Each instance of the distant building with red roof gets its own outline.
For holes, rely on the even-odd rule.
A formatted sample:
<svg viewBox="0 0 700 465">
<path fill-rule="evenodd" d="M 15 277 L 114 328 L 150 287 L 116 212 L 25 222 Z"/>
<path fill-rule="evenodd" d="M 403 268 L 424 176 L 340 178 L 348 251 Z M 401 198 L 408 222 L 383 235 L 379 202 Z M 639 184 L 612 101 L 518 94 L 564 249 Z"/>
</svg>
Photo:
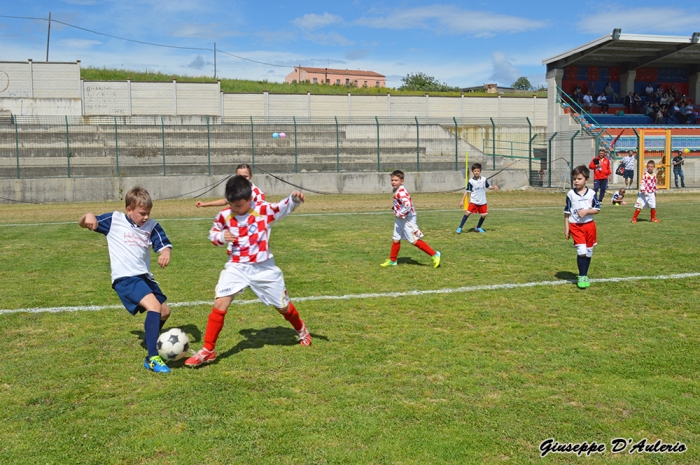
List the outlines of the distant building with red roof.
<svg viewBox="0 0 700 465">
<path fill-rule="evenodd" d="M 330 85 L 340 85 L 360 87 L 386 87 L 386 76 L 372 71 L 324 68 L 295 67 L 293 72 L 286 76 L 285 82 L 290 83 L 297 82 L 324 83 Z"/>
</svg>

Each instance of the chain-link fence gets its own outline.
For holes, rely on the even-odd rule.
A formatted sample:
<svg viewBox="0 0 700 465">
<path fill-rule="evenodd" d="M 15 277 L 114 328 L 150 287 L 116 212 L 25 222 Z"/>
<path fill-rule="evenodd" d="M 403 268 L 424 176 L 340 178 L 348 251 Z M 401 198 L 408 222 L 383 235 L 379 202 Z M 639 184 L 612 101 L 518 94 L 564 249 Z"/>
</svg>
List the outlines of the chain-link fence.
<svg viewBox="0 0 700 465">
<path fill-rule="evenodd" d="M 129 117 L 30 117 L 14 116 L 0 122 L 0 178 L 80 177 L 211 175 L 230 174 L 233 166 L 244 162 L 276 173 L 315 172 L 346 172 L 369 171 L 384 172 L 399 168 L 408 171 L 464 170 L 464 157 L 469 151 L 469 160 L 482 162 L 492 169 L 502 169 L 515 157 L 527 157 L 525 146 L 535 132 L 528 118 L 395 118 L 377 117 L 355 118 L 287 118 Z M 500 148 L 510 143 L 508 151 Z"/>
</svg>

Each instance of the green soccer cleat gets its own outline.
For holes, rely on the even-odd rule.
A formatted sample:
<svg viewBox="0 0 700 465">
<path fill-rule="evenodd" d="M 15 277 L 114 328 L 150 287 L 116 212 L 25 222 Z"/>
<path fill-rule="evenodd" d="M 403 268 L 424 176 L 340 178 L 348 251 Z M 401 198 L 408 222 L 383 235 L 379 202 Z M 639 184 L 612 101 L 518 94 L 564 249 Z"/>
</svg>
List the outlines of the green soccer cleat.
<svg viewBox="0 0 700 465">
<path fill-rule="evenodd" d="M 577 285 L 579 289 L 584 289 L 590 285 L 591 284 L 586 282 L 587 278 L 588 277 L 582 276 L 578 276 L 578 278 Z"/>
<path fill-rule="evenodd" d="M 583 276 L 584 287 L 586 288 L 590 287 L 590 281 L 588 277 L 587 276 Z"/>
<path fill-rule="evenodd" d="M 435 255 L 431 257 L 431 258 L 433 262 L 433 267 L 435 268 L 439 267 L 441 259 L 441 253 L 438 251 L 436 251 Z"/>
<path fill-rule="evenodd" d="M 397 266 L 397 262 L 387 259 L 387 260 L 379 265 L 382 267 Z"/>
<path fill-rule="evenodd" d="M 152 357 L 146 357 L 144 361 L 144 367 L 149 370 L 158 373 L 170 373 L 171 371 L 169 368 L 161 358 L 161 357 L 156 355 Z"/>
</svg>

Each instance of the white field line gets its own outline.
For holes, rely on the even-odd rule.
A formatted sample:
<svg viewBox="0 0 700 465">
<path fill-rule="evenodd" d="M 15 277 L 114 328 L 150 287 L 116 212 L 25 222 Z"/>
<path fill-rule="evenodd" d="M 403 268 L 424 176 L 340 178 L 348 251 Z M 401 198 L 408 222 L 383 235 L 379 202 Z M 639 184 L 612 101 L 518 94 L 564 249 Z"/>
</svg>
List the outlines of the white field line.
<svg viewBox="0 0 700 465">
<path fill-rule="evenodd" d="M 383 293 L 352 294 L 336 296 L 331 295 L 302 297 L 294 298 L 293 302 L 336 300 L 369 299 L 393 297 L 418 296 L 436 294 L 466 293 L 478 291 L 512 289 L 545 286 L 571 285 L 575 281 L 563 280 L 546 281 L 523 283 L 513 283 L 459 287 L 430 290 Z M 86 311 L 95 311 L 124 308 L 120 305 L 111 305 L 99 306 L 93 305 L 91 306 L 57 307 L 39 308 L 30 308 L 6 310 L 0 310 L 0 314 L 23 313 L 52 313 Z M 591 279 L 592 283 L 611 283 L 648 280 L 670 280 L 700 277 L 700 273 L 682 273 L 669 275 L 643 276 Z M 182 307 L 206 305 L 212 305 L 214 299 L 210 301 L 202 301 L 169 303 L 169 307 Z M 238 305 L 245 305 L 259 303 L 258 299 L 233 302 Z"/>
</svg>

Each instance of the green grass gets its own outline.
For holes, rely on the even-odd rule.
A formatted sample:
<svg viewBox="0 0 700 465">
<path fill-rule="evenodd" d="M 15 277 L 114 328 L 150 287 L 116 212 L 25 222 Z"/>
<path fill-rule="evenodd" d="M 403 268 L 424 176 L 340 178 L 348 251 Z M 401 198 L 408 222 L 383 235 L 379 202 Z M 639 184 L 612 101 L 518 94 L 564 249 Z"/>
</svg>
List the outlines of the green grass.
<svg viewBox="0 0 700 465">
<path fill-rule="evenodd" d="M 270 82 L 266 80 L 258 81 L 226 78 L 218 77 L 221 81 L 221 91 L 229 93 L 260 93 L 265 92 L 281 94 L 305 94 L 309 92 L 316 95 L 346 95 L 348 91 L 355 95 L 385 95 L 389 92 L 393 95 L 413 95 L 424 96 L 426 91 L 411 91 L 385 87 L 353 87 L 307 83 L 286 83 Z M 210 76 L 190 76 L 129 70 L 86 67 L 81 69 L 81 78 L 85 80 L 98 81 L 124 81 L 128 79 L 136 81 L 172 82 L 173 78 L 180 82 L 216 82 L 217 80 Z M 466 93 L 464 97 L 489 97 L 496 98 L 497 94 L 488 94 L 484 92 Z M 431 95 L 455 97 L 460 96 L 461 92 L 427 92 Z M 502 97 L 531 98 L 533 93 L 524 94 L 506 94 Z M 546 91 L 534 93 L 539 97 L 547 97 Z"/>
<path fill-rule="evenodd" d="M 180 464 L 395 463 L 399 464 L 566 463 L 700 463 L 700 383 L 698 379 L 700 278 L 595 283 L 583 292 L 572 284 L 436 294 L 339 300 L 301 300 L 296 305 L 315 339 L 308 349 L 295 344 L 294 331 L 274 310 L 257 303 L 232 306 L 218 344 L 219 360 L 194 371 L 175 363 L 171 375 L 154 375 L 141 367 L 143 316 L 132 318 L 123 308 L 94 311 L 0 314 L 4 351 L 0 369 L 0 462 L 16 464 Z M 432 194 L 414 195 L 425 240 L 444 255 L 441 268 L 433 269 L 428 256 L 404 242 L 397 267 L 384 270 L 378 266 L 389 254 L 393 221 L 389 196 L 313 196 L 296 212 L 275 226 L 271 246 L 292 298 L 445 289 L 467 286 L 571 280 L 576 272 L 574 248 L 563 237 L 563 194 L 501 192 L 489 194 L 490 214 L 484 226 L 488 234 L 453 234 L 462 214 L 455 207 L 462 195 Z M 4 309 L 120 304 L 109 284 L 109 267 L 105 237 L 80 229 L 75 222 L 85 210 L 100 213 L 122 208 L 118 203 L 46 206 L 0 206 L 0 306 Z M 700 272 L 697 258 L 700 247 L 693 238 L 700 217 L 697 194 L 659 195 L 659 224 L 630 222 L 632 207 L 605 207 L 597 218 L 599 240 L 590 269 L 591 279 Z M 216 281 L 226 254 L 206 240 L 214 209 L 195 209 L 192 201 L 157 201 L 153 212 L 175 244 L 171 266 L 153 271 L 171 303 L 204 301 L 208 304 L 175 307 L 167 327 L 182 327 L 200 349 Z M 539 442 L 551 437 L 561 442 L 610 442 L 614 437 L 685 442 L 689 452 L 670 455 L 603 454 L 586 458 L 564 453 L 539 458 Z M 248 290 L 239 300 L 253 300 Z"/>
</svg>

